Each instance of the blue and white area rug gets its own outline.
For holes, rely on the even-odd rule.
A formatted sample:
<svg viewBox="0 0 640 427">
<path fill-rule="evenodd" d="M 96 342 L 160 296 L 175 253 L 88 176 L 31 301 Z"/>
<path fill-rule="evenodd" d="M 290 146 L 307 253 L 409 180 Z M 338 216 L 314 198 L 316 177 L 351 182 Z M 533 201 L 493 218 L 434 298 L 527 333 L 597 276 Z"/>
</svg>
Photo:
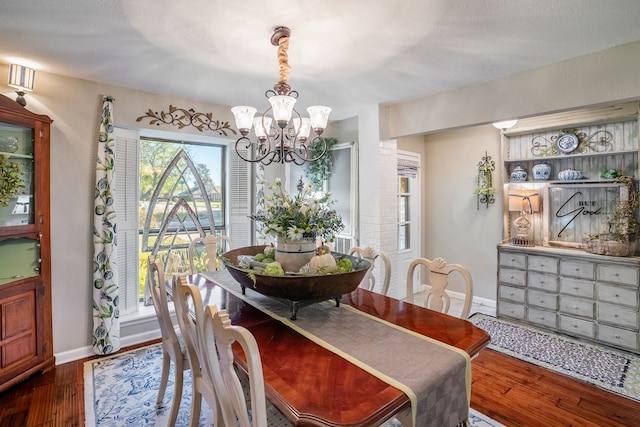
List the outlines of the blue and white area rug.
<svg viewBox="0 0 640 427">
<path fill-rule="evenodd" d="M 586 382 L 635 400 L 640 401 L 640 357 L 632 353 L 598 345 L 524 325 L 482 314 L 474 314 L 469 320 L 491 335 L 491 342 L 488 347 L 492 349 L 531 363 Z"/>
<path fill-rule="evenodd" d="M 173 365 L 164 399 L 164 406 L 157 409 L 155 404 L 162 366 L 162 356 L 160 343 L 150 346 L 86 362 L 84 366 L 85 416 L 85 425 L 89 427 L 154 426 L 166 426 L 173 394 Z M 190 372 L 186 371 L 184 378 L 183 396 L 175 426 L 187 426 L 189 422 L 189 413 L 191 401 L 191 379 Z M 472 409 L 470 413 L 471 425 L 475 427 L 504 427 L 503 425 Z M 213 413 L 203 400 L 200 426 L 213 426 Z M 384 427 L 396 427 L 399 423 L 392 421 L 385 424 Z"/>
</svg>

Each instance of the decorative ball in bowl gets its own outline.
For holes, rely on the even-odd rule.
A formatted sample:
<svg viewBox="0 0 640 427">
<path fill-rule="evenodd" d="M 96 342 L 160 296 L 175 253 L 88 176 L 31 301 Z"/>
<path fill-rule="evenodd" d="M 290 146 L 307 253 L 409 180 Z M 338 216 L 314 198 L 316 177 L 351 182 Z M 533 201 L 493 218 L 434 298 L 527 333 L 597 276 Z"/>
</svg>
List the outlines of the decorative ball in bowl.
<svg viewBox="0 0 640 427">
<path fill-rule="evenodd" d="M 232 277 L 244 287 L 252 289 L 264 295 L 295 301 L 318 300 L 333 298 L 349 293 L 356 289 L 365 276 L 370 266 L 369 262 L 360 258 L 334 252 L 332 254 L 337 261 L 343 258 L 351 259 L 353 270 L 349 272 L 320 275 L 286 274 L 282 276 L 270 276 L 254 272 L 238 267 L 238 256 L 254 256 L 264 251 L 265 246 L 250 246 L 231 250 L 220 256 Z"/>
</svg>

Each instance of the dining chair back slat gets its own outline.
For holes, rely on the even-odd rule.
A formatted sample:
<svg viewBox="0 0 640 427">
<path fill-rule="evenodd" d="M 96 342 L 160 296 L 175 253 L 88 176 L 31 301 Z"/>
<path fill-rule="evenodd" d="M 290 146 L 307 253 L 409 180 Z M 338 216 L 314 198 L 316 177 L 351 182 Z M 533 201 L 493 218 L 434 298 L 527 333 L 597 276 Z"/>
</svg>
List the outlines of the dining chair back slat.
<svg viewBox="0 0 640 427">
<path fill-rule="evenodd" d="M 359 287 L 372 291 L 376 291 L 376 280 L 373 271 L 375 267 L 375 263 L 377 259 L 381 259 L 383 264 L 384 272 L 384 279 L 382 283 L 381 289 L 377 292 L 383 295 L 387 295 L 389 290 L 391 274 L 391 263 L 387 254 L 383 251 L 376 251 L 372 246 L 363 247 L 354 246 L 349 250 L 349 255 L 355 256 L 359 256 L 368 261 L 371 265 L 361 283 Z"/>
<path fill-rule="evenodd" d="M 219 248 L 227 251 L 232 249 L 232 242 L 230 238 L 224 235 L 220 236 L 208 235 L 209 236 L 195 238 L 191 242 L 188 249 L 188 257 L 192 274 L 210 271 L 217 271 L 221 269 L 221 263 L 219 262 L 218 255 Z"/>
<path fill-rule="evenodd" d="M 170 371 L 170 365 L 173 361 L 175 368 L 174 391 L 168 423 L 170 427 L 175 425 L 181 400 L 183 385 L 183 371 L 190 369 L 190 365 L 185 346 L 181 335 L 173 323 L 169 309 L 166 288 L 166 283 L 162 263 L 156 262 L 154 257 L 149 257 L 147 275 L 150 285 L 153 304 L 161 332 L 163 364 L 159 389 L 156 404 L 160 408 L 162 405 Z"/>
<path fill-rule="evenodd" d="M 196 286 L 188 284 L 185 277 L 175 276 L 173 283 L 173 293 L 176 313 L 181 331 L 183 335 L 186 349 L 192 368 L 192 398 L 190 414 L 190 427 L 198 427 L 200 418 L 202 399 L 204 397 L 209 406 L 214 409 L 214 415 L 219 415 L 218 404 L 212 378 L 212 373 L 207 363 L 201 363 L 208 353 L 202 346 L 202 330 L 204 318 L 204 312 L 201 294 Z M 222 424 L 213 424 L 217 426 Z"/>
<path fill-rule="evenodd" d="M 406 285 L 407 301 L 413 304 L 414 298 L 414 279 L 415 273 L 419 266 L 424 266 L 429 273 L 429 279 L 430 289 L 426 292 L 425 303 L 425 307 L 434 310 L 444 313 L 448 313 L 451 305 L 451 299 L 446 290 L 449 284 L 450 275 L 455 272 L 460 274 L 464 282 L 465 290 L 463 306 L 460 318 L 467 319 L 469 314 L 473 297 L 473 287 L 471 275 L 465 267 L 459 264 L 449 264 L 442 258 L 435 258 L 433 261 L 425 258 L 416 258 L 410 263 L 407 273 Z"/>
</svg>

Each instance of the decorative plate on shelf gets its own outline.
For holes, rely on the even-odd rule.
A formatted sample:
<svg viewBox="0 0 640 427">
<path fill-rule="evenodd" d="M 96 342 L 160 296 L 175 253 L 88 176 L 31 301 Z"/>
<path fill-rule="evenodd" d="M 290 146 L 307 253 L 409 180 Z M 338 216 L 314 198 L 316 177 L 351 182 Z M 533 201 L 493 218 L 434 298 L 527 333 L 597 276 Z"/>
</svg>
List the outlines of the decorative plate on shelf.
<svg viewBox="0 0 640 427">
<path fill-rule="evenodd" d="M 578 147 L 579 143 L 579 138 L 574 134 L 566 133 L 559 136 L 556 141 L 556 147 L 560 152 L 565 153 L 569 153 L 574 151 Z"/>
</svg>

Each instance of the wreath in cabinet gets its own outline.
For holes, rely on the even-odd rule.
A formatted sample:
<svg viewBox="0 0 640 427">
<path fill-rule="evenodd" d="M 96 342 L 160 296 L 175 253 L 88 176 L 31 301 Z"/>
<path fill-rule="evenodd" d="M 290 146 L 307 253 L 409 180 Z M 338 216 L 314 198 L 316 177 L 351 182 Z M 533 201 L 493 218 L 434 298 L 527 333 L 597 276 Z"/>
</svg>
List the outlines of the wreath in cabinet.
<svg viewBox="0 0 640 427">
<path fill-rule="evenodd" d="M 16 197 L 25 186 L 22 176 L 22 171 L 19 164 L 10 160 L 8 156 L 4 155 L 0 155 L 0 207 L 4 207 L 8 206 L 10 199 Z"/>
</svg>

